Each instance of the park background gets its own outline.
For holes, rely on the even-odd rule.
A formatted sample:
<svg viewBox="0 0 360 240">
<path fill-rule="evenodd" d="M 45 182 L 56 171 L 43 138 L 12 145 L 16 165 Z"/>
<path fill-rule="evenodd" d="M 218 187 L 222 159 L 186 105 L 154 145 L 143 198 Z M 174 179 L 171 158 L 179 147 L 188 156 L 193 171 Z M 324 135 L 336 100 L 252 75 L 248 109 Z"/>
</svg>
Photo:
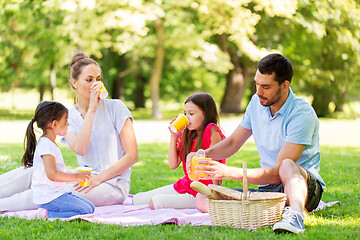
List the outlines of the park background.
<svg viewBox="0 0 360 240">
<path fill-rule="evenodd" d="M 48 1 L 0 0 L 0 174 L 19 166 L 23 150 L 22 143 L 28 121 L 32 118 L 35 107 L 42 100 L 56 100 L 71 108 L 75 100 L 69 85 L 69 62 L 76 51 L 82 51 L 98 61 L 102 69 L 103 80 L 112 98 L 122 99 L 134 115 L 134 127 L 139 145 L 139 163 L 133 167 L 131 194 L 172 183 L 181 177 L 181 168 L 171 172 L 167 165 L 168 123 L 177 114 L 183 111 L 183 103 L 189 95 L 196 92 L 209 92 L 215 99 L 221 113 L 220 125 L 228 137 L 239 123 L 246 106 L 255 89 L 253 79 L 258 61 L 268 53 L 279 52 L 291 60 L 295 68 L 295 74 L 291 85 L 296 95 L 303 97 L 313 106 L 320 119 L 320 138 L 322 155 L 321 174 L 328 185 L 322 199 L 327 202 L 339 200 L 342 204 L 312 215 L 306 221 L 307 229 L 302 238 L 358 238 L 360 231 L 359 175 L 360 171 L 360 93 L 360 4 L 358 0 L 253 0 L 184 0 L 180 1 L 160 0 L 54 0 Z M 115 226 L 105 226 L 81 222 L 64 223 L 59 221 L 51 222 L 0 218 L 0 237 L 4 239 L 16 237 L 25 238 L 47 238 L 61 239 L 70 236 L 74 238 L 108 238 L 227 239 L 241 236 L 252 239 L 301 238 L 301 236 L 276 236 L 268 227 L 253 233 L 243 230 L 220 227 L 163 226 L 126 228 Z M 251 167 L 258 167 L 258 158 L 254 143 L 250 140 L 239 153 L 229 159 L 229 165 L 240 166 L 245 159 Z M 66 146 L 60 145 L 68 168 L 76 167 L 75 156 Z M 230 187 L 239 187 L 236 182 L 225 180 L 224 185 Z M 80 232 L 81 228 L 87 230 L 85 234 Z"/>
</svg>

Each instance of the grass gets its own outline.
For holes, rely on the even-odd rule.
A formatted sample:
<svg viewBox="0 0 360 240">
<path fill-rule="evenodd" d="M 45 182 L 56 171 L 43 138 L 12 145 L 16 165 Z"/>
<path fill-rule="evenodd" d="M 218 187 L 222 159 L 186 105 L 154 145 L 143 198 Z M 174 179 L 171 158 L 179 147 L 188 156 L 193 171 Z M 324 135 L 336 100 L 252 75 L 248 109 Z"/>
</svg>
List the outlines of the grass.
<svg viewBox="0 0 360 240">
<path fill-rule="evenodd" d="M 171 224 L 151 226 L 125 227 L 114 225 L 97 224 L 79 220 L 68 222 L 59 221 L 35 220 L 30 221 L 16 218 L 0 218 L 0 239 L 160 239 L 318 239 L 359 239 L 360 233 L 360 205 L 359 201 L 360 187 L 359 177 L 360 171 L 360 150 L 358 146 L 358 121 L 349 121 L 339 122 L 336 118 L 344 118 L 351 119 L 359 116 L 360 106 L 357 102 L 347 114 L 330 119 L 322 119 L 325 134 L 322 140 L 335 139 L 336 143 L 332 145 L 322 145 L 321 174 L 327 185 L 322 200 L 326 202 L 339 200 L 342 204 L 311 214 L 305 221 L 306 229 L 305 233 L 300 235 L 278 235 L 272 232 L 271 227 L 265 227 L 255 231 L 251 231 L 226 227 L 213 227 L 207 226 L 197 227 L 188 225 L 180 226 Z M 17 120 L 19 128 L 26 126 L 28 120 L 32 118 L 34 109 L 37 104 L 38 99 L 36 91 L 23 91 L 17 90 L 7 93 L 0 93 L 1 100 L 0 107 L 0 126 L 2 137 L 0 143 L 0 174 L 4 173 L 19 166 L 23 151 L 22 142 L 24 131 L 8 132 L 7 123 Z M 181 167 L 175 170 L 170 170 L 167 164 L 167 143 L 150 144 L 139 144 L 139 163 L 132 167 L 132 185 L 131 190 L 132 194 L 173 183 L 183 175 Z M 243 161 L 247 161 L 249 167 L 259 167 L 259 160 L 255 145 L 247 142 L 242 149 L 227 161 L 230 166 L 241 166 Z M 68 148 L 61 145 L 61 150 L 68 168 L 75 168 L 77 164 L 74 153 Z M 162 108 L 164 119 L 170 119 L 177 114 L 182 111 L 182 104 L 174 104 Z M 69 108 L 73 104 L 68 91 L 58 90 L 55 93 L 55 98 Z M 135 119 L 149 119 L 152 111 L 148 108 L 132 111 Z M 241 187 L 240 183 L 229 180 L 224 180 L 224 186 L 231 187 Z M 51 100 L 47 94 L 44 100 Z M 332 127 L 334 123 L 336 127 Z"/>
<path fill-rule="evenodd" d="M 231 239 L 235 238 L 258 239 L 355 239 L 360 236 L 360 207 L 359 200 L 360 184 L 358 176 L 360 172 L 360 149 L 352 147 L 321 146 L 322 153 L 321 174 L 327 184 L 322 200 L 326 202 L 338 200 L 343 205 L 337 205 L 315 213 L 306 219 L 306 232 L 298 236 L 290 235 L 275 235 L 269 226 L 250 232 L 246 230 L 223 227 L 214 227 L 204 226 L 200 227 L 190 226 L 165 225 L 151 226 L 125 227 L 114 225 L 96 224 L 78 220 L 70 222 L 38 220 L 31 221 L 14 218 L 0 218 L 0 233 L 1 239 L 19 238 L 24 239 L 61 239 L 65 238 L 80 239 L 205 239 Z M 175 182 L 178 178 L 182 177 L 182 170 L 179 168 L 175 170 L 169 170 L 167 163 L 167 143 L 157 144 L 139 144 L 140 162 L 132 167 L 132 184 L 131 193 L 148 190 Z M 18 166 L 22 155 L 22 144 L 18 143 L 10 144 L 0 143 L 0 173 L 4 173 Z M 255 145 L 251 143 L 247 143 L 242 150 L 228 160 L 228 164 L 235 166 L 241 166 L 243 160 L 248 162 L 249 167 L 258 167 L 258 157 Z M 77 167 L 75 156 L 68 147 L 60 146 L 68 168 Z M 224 180 L 224 186 L 231 187 L 242 187 L 236 181 Z"/>
</svg>

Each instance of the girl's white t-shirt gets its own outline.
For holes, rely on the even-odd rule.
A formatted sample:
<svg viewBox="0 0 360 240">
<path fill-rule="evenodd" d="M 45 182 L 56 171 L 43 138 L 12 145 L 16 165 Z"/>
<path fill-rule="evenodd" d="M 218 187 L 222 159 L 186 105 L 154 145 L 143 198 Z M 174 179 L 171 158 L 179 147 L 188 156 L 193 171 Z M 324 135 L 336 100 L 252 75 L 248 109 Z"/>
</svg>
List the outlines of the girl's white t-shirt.
<svg viewBox="0 0 360 240">
<path fill-rule="evenodd" d="M 33 162 L 33 166 L 32 183 L 31 187 L 33 191 L 33 200 L 34 204 L 43 204 L 48 203 L 53 200 L 65 193 L 70 192 L 67 188 L 65 182 L 56 182 L 52 181 L 47 177 L 42 156 L 47 155 L 51 155 L 55 157 L 57 171 L 67 172 L 67 170 L 60 150 L 58 146 L 47 137 L 41 137 L 39 140 L 35 150 Z"/>
</svg>

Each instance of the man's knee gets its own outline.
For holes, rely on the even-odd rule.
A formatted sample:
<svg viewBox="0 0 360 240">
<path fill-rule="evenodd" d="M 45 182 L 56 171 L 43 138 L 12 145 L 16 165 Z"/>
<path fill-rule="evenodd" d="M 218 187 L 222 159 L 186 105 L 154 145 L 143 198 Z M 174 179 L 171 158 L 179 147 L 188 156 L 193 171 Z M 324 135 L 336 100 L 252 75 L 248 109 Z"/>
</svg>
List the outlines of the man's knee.
<svg viewBox="0 0 360 240">
<path fill-rule="evenodd" d="M 300 175 L 306 179 L 306 174 L 304 170 L 297 164 L 293 160 L 289 159 L 284 159 L 281 164 L 279 170 L 279 175 L 282 182 L 283 182 L 292 177 L 298 176 Z"/>
<path fill-rule="evenodd" d="M 282 174 L 289 173 L 295 166 L 296 168 L 296 164 L 293 160 L 289 159 L 284 159 L 281 164 L 279 169 L 279 173 L 280 175 Z"/>
</svg>

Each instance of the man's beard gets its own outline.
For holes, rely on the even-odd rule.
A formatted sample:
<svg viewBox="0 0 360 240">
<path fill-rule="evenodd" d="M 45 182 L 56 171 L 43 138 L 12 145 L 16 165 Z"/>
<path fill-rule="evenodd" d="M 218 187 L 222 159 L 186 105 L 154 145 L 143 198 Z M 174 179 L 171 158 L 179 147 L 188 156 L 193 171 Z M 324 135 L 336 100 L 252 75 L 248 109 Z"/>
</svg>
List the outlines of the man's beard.
<svg viewBox="0 0 360 240">
<path fill-rule="evenodd" d="M 271 106 L 276 103 L 281 99 L 281 88 L 279 88 L 275 96 L 270 100 L 261 96 L 258 97 L 260 97 L 264 99 L 265 99 L 265 103 L 264 103 L 260 101 L 260 103 L 264 106 Z"/>
</svg>

